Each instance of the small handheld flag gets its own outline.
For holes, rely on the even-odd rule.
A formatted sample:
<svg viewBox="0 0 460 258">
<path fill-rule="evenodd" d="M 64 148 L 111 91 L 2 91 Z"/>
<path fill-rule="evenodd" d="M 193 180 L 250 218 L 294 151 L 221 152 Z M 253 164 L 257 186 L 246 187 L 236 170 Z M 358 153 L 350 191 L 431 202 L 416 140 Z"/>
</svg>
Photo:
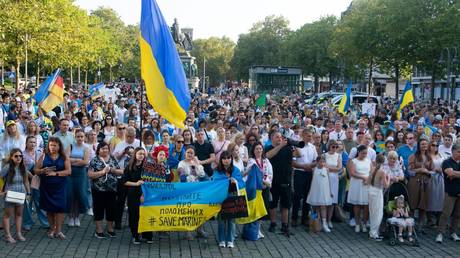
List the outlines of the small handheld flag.
<svg viewBox="0 0 460 258">
<path fill-rule="evenodd" d="M 348 85 L 345 93 L 342 98 L 338 108 L 338 112 L 344 115 L 348 112 L 349 107 L 350 109 L 351 98 L 351 94 L 352 83 L 351 79 Z"/>
<path fill-rule="evenodd" d="M 399 120 L 401 116 L 401 112 L 403 108 L 412 102 L 414 102 L 414 98 L 412 88 L 412 86 L 409 80 L 406 83 L 404 90 L 399 103 L 397 110 L 397 117 Z"/>
<path fill-rule="evenodd" d="M 142 0 L 142 4 L 140 28 L 140 35 L 139 39 L 141 56 L 141 76 L 145 83 L 146 93 L 149 101 L 155 110 L 162 116 L 171 123 L 180 128 L 184 128 L 184 121 L 188 112 L 191 100 L 186 76 L 168 26 L 155 0 Z"/>
</svg>

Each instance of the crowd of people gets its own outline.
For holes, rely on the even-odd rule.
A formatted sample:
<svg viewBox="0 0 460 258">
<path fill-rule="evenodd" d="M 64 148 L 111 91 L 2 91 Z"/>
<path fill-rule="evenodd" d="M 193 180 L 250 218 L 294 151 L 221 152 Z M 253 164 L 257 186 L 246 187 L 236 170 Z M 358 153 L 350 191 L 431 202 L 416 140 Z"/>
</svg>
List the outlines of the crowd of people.
<svg viewBox="0 0 460 258">
<path fill-rule="evenodd" d="M 398 242 L 414 241 L 413 231 L 438 230 L 436 241 L 441 243 L 446 232 L 455 242 L 460 240 L 455 232 L 460 224 L 460 113 L 456 104 L 450 105 L 439 100 L 433 104 L 413 103 L 403 109 L 399 117 L 396 112 L 397 102 L 389 99 L 376 108 L 376 114 L 362 113 L 360 104 L 353 104 L 345 116 L 340 114 L 335 107 L 327 103 L 320 106 L 304 104 L 306 94 L 292 93 L 268 95 L 266 103 L 260 106 L 255 105 L 257 95 L 244 88 L 219 89 L 217 93 L 208 95 L 193 91 L 191 105 L 185 123 L 185 129 L 176 128 L 154 111 L 146 100 L 141 104 L 138 85 L 115 85 L 120 91 L 117 96 L 92 98 L 87 90 L 66 93 L 63 103 L 46 114 L 34 102 L 30 91 L 16 93 L 0 88 L 0 153 L 3 183 L 2 196 L 11 191 L 26 193 L 27 201 L 22 205 L 3 201 L 3 220 L 4 236 L 6 242 L 26 241 L 24 234 L 37 222 L 46 229 L 48 238 L 65 239 L 62 228 L 64 223 L 71 227 L 79 227 L 83 213 L 92 216 L 95 223 L 95 238 L 117 237 L 116 231 L 121 229 L 126 205 L 134 245 L 143 240 L 152 244 L 153 232 L 138 233 L 139 207 L 143 200 L 141 185 L 145 182 L 194 182 L 227 178 L 236 184 L 238 177 L 244 178 L 252 166 L 257 166 L 263 174 L 262 194 L 270 223 L 268 232 L 277 232 L 280 218 L 280 231 L 289 237 L 292 227 L 308 226 L 310 221 L 318 219 L 323 232 L 330 232 L 334 229 L 333 218 L 340 218 L 350 224 L 355 232 L 368 232 L 370 240 L 382 241 L 380 229 L 384 219 L 384 192 L 396 183 L 408 186 L 407 201 L 399 195 L 390 220 L 398 225 Z M 236 237 L 235 221 L 230 219 L 223 220 L 218 217 L 218 246 L 232 248 Z M 196 237 L 207 237 L 204 227 L 196 230 Z M 10 219 L 14 220 L 16 234 L 12 235 Z M 194 237 L 190 231 L 185 237 L 191 241 Z M 264 235 L 260 229 L 258 237 L 263 239 Z"/>
</svg>

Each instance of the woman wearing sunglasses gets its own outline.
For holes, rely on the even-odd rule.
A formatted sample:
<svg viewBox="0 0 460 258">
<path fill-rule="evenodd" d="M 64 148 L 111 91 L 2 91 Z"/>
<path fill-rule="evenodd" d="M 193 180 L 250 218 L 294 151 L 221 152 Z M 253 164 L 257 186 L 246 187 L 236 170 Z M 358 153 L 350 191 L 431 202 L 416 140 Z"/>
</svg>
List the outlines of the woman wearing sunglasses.
<svg viewBox="0 0 460 258">
<path fill-rule="evenodd" d="M 327 223 L 330 230 L 333 226 L 331 221 L 334 209 L 334 206 L 338 204 L 338 194 L 339 178 L 338 174 L 342 169 L 342 159 L 341 154 L 338 153 L 338 143 L 334 140 L 329 140 L 328 145 L 328 151 L 325 155 L 326 164 L 329 174 L 329 178 L 330 186 L 332 197 L 332 205 L 327 207 Z"/>
<path fill-rule="evenodd" d="M 1 172 L 1 177 L 6 179 L 5 181 L 4 192 L 1 192 L 0 196 L 5 196 L 7 191 L 11 191 L 25 193 L 30 197 L 30 187 L 26 169 L 23 160 L 23 155 L 20 149 L 16 148 L 11 150 L 8 163 L 3 168 Z M 23 210 L 24 204 L 18 204 L 5 201 L 4 209 L 3 222 L 5 237 L 5 241 L 9 243 L 15 243 L 16 241 L 12 236 L 10 230 L 10 217 L 14 217 L 16 228 L 16 239 L 22 242 L 26 240 L 21 232 Z"/>
</svg>

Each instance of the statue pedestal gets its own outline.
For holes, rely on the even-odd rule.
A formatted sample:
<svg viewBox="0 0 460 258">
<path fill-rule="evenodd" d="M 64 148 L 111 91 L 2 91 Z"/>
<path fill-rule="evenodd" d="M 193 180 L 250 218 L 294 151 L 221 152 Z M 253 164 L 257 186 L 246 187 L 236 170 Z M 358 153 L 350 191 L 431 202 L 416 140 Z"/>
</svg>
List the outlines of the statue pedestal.
<svg viewBox="0 0 460 258">
<path fill-rule="evenodd" d="M 183 66 L 188 82 L 188 84 L 191 89 L 196 88 L 197 88 L 199 84 L 199 80 L 197 76 L 196 77 L 197 67 L 195 63 L 195 57 L 191 56 L 189 52 L 188 51 L 182 52 L 183 51 L 179 52 L 179 56 Z"/>
</svg>

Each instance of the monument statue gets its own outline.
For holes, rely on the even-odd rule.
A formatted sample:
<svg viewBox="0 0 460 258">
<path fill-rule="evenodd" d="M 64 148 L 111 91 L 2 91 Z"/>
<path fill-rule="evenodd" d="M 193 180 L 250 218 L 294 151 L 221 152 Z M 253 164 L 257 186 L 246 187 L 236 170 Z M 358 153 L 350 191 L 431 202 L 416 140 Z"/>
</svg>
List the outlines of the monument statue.
<svg viewBox="0 0 460 258">
<path fill-rule="evenodd" d="M 174 42 L 180 46 L 186 51 L 191 51 L 193 48 L 193 43 L 191 37 L 192 36 L 187 33 L 185 33 L 181 32 L 177 18 L 175 18 L 173 24 L 171 28 L 171 32 Z"/>
</svg>

